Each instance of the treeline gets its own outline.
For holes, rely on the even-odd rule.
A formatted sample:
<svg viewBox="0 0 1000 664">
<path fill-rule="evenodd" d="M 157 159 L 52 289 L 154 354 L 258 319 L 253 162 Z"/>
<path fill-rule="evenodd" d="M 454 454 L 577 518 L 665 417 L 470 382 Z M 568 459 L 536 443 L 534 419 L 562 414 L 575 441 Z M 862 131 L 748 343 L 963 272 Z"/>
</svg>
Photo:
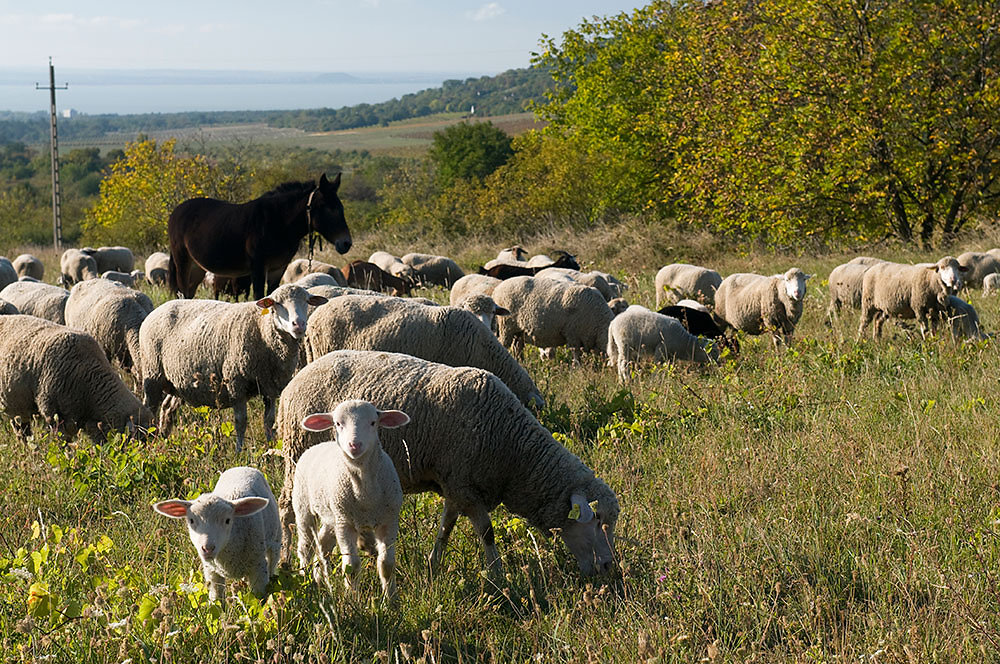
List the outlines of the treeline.
<svg viewBox="0 0 1000 664">
<path fill-rule="evenodd" d="M 330 131 L 376 125 L 443 112 L 469 112 L 474 105 L 476 116 L 493 116 L 525 111 L 532 102 L 541 102 L 553 83 L 547 68 L 512 69 L 496 76 L 445 81 L 441 87 L 428 89 L 376 104 L 363 104 L 335 109 L 330 108 L 274 111 L 242 111 L 163 113 L 124 115 L 109 114 L 77 116 L 59 120 L 60 137 L 66 140 L 84 140 L 100 138 L 111 131 L 129 134 L 212 125 L 263 123 L 273 127 L 301 129 L 305 131 Z M 13 142 L 38 143 L 47 141 L 49 136 L 49 122 L 47 113 L 26 113 L 0 112 L 0 144 Z"/>
</svg>

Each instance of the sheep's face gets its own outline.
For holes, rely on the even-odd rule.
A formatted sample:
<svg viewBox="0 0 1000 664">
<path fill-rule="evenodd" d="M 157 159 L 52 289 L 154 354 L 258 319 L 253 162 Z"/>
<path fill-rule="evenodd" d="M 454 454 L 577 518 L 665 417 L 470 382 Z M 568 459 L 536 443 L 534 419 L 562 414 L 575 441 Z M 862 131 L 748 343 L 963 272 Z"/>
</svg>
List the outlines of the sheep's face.
<svg viewBox="0 0 1000 664">
<path fill-rule="evenodd" d="M 317 432 L 332 428 L 336 428 L 336 441 L 341 450 L 348 458 L 356 460 L 366 456 L 374 449 L 380 448 L 378 433 L 378 427 L 395 428 L 409 423 L 409 417 L 401 411 L 395 410 L 379 411 L 370 401 L 352 400 L 339 404 L 332 413 L 318 413 L 307 416 L 301 424 L 304 429 Z"/>
<path fill-rule="evenodd" d="M 941 281 L 948 293 L 954 293 L 960 290 L 964 285 L 964 274 L 970 269 L 967 267 L 958 263 L 957 259 L 949 256 L 942 259 L 931 268 L 936 270 Z"/>
<path fill-rule="evenodd" d="M 467 297 L 461 304 L 461 308 L 475 315 L 483 324 L 488 329 L 493 331 L 496 316 L 504 316 L 510 313 L 506 308 L 496 305 L 492 298 L 488 296 L 479 294 Z"/>
<path fill-rule="evenodd" d="M 202 561 L 212 561 L 224 550 L 230 539 L 234 520 L 255 514 L 269 505 L 269 499 L 265 497 L 244 497 L 231 502 L 211 493 L 200 495 L 195 501 L 177 500 L 163 501 L 155 504 L 153 509 L 165 516 L 186 520 L 189 536 Z"/>
<path fill-rule="evenodd" d="M 575 493 L 570 498 L 571 512 L 567 523 L 560 531 L 561 537 L 575 557 L 582 574 L 588 576 L 607 573 L 612 569 L 614 561 L 614 529 L 618 514 L 617 500 L 613 505 L 604 505 L 599 501 L 597 509 L 593 510 L 582 494 Z"/>
<path fill-rule="evenodd" d="M 294 339 L 301 339 L 305 335 L 310 306 L 319 306 L 328 300 L 320 295 L 313 295 L 301 287 L 294 285 L 286 285 L 278 288 L 270 295 L 257 301 L 256 304 L 265 315 L 269 314 L 276 329 L 289 335 Z"/>
<path fill-rule="evenodd" d="M 784 286 L 788 297 L 794 301 L 801 301 L 804 297 L 806 290 L 806 280 L 812 276 L 805 274 L 800 270 L 792 268 L 784 276 Z"/>
</svg>

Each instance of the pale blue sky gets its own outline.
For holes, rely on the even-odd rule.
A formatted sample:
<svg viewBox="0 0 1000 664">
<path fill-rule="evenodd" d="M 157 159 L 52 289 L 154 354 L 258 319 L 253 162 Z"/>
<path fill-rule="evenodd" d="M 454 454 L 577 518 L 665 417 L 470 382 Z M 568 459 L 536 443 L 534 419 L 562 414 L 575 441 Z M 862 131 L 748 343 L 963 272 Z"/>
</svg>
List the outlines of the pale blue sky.
<svg viewBox="0 0 1000 664">
<path fill-rule="evenodd" d="M 488 74 L 527 65 L 542 33 L 557 35 L 578 25 L 584 17 L 629 11 L 642 2 L 618 0 L 313 0 L 290 2 L 271 0 L 216 1 L 166 0 L 0 1 L 0 67 L 10 69 L 43 68 L 51 55 L 58 69 L 231 69 L 345 72 L 453 71 Z"/>
</svg>

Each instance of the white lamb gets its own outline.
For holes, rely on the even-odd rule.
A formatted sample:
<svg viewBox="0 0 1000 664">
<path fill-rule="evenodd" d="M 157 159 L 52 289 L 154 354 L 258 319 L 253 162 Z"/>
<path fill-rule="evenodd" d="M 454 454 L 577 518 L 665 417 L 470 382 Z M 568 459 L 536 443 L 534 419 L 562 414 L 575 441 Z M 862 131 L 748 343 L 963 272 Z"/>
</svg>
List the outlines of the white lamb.
<svg viewBox="0 0 1000 664">
<path fill-rule="evenodd" d="M 158 513 L 171 518 L 186 519 L 190 538 L 200 558 L 210 600 L 225 602 L 227 579 L 247 579 L 255 596 L 262 599 L 266 596 L 267 586 L 279 560 L 281 548 L 281 527 L 275 498 L 264 476 L 259 470 L 249 467 L 236 467 L 223 471 L 212 492 L 202 494 L 193 501 L 174 499 L 156 503 L 153 507 Z"/>
<path fill-rule="evenodd" d="M 360 568 L 359 546 L 366 549 L 373 536 L 377 555 L 377 567 L 384 595 L 395 598 L 395 546 L 403 497 L 400 481 L 391 458 L 381 447 L 378 428 L 397 428 L 408 423 L 410 418 L 400 410 L 380 410 L 368 401 L 350 400 L 339 404 L 331 413 L 313 413 L 303 419 L 301 425 L 305 431 L 320 432 L 336 427 L 335 440 L 318 444 L 306 450 L 296 464 L 292 497 L 298 540 L 297 552 L 303 571 L 311 565 L 315 555 L 320 563 L 312 569 L 316 583 L 330 584 L 327 560 L 335 541 L 339 549 L 346 587 L 352 591 L 354 576 Z"/>
<path fill-rule="evenodd" d="M 724 329 L 728 326 L 752 335 L 758 335 L 770 332 L 776 348 L 783 339 L 787 344 L 802 313 L 804 295 L 806 291 L 806 281 L 814 275 L 806 275 L 800 268 L 791 268 L 782 275 L 765 276 L 751 273 L 738 273 L 730 275 L 723 280 L 716 292 L 714 314 Z"/>
<path fill-rule="evenodd" d="M 609 326 L 607 351 L 609 366 L 617 366 L 620 383 L 626 382 L 629 375 L 629 366 L 633 361 L 643 357 L 658 362 L 680 359 L 701 364 L 717 360 L 719 352 L 716 346 L 706 350 L 706 343 L 688 332 L 678 319 L 651 311 L 639 305 L 631 305 L 625 311 L 614 318 Z"/>
</svg>

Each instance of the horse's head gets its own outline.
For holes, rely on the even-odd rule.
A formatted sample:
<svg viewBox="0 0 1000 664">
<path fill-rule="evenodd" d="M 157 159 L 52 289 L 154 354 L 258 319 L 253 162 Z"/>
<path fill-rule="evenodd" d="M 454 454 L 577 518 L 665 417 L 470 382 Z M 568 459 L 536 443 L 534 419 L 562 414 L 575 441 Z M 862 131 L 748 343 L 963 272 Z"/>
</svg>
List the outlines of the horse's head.
<svg viewBox="0 0 1000 664">
<path fill-rule="evenodd" d="M 328 180 L 325 173 L 320 176 L 316 190 L 311 196 L 310 209 L 311 231 L 315 231 L 334 245 L 338 253 L 344 254 L 352 247 L 352 240 L 345 218 L 343 205 L 337 194 L 341 180 L 341 176 L 339 172 L 332 181 Z"/>
</svg>

